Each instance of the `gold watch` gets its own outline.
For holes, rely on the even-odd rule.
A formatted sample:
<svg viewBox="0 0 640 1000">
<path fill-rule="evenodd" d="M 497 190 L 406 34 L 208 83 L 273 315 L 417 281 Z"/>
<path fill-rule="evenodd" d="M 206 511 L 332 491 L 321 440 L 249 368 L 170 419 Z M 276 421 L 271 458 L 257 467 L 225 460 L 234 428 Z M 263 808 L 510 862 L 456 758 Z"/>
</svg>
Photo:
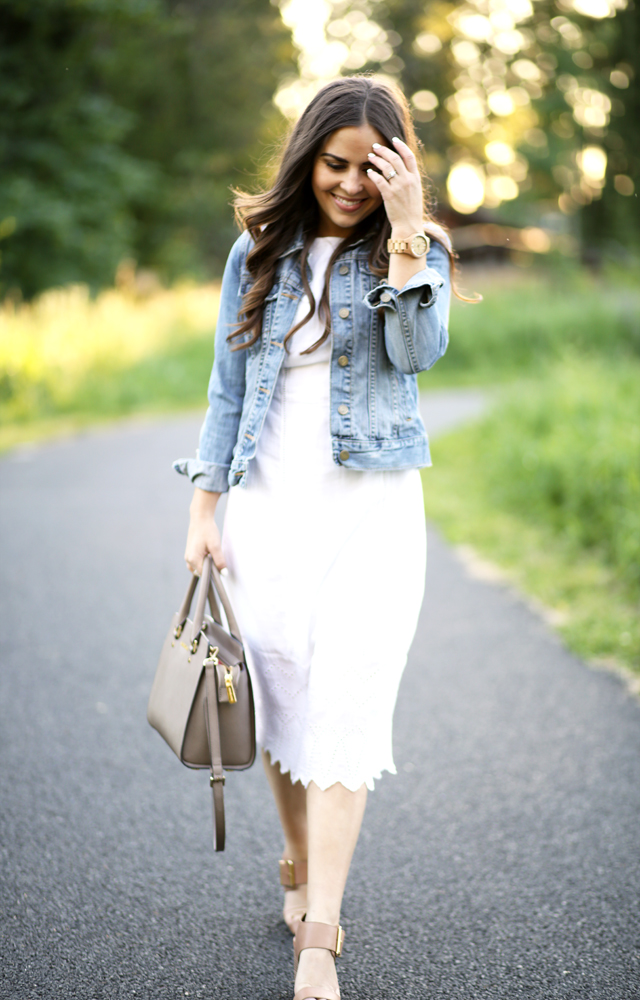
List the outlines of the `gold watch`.
<svg viewBox="0 0 640 1000">
<path fill-rule="evenodd" d="M 430 239 L 423 233 L 416 232 L 406 239 L 388 239 L 387 244 L 387 249 L 389 253 L 402 253 L 410 255 L 415 258 L 420 258 L 428 253 L 430 246 Z"/>
</svg>

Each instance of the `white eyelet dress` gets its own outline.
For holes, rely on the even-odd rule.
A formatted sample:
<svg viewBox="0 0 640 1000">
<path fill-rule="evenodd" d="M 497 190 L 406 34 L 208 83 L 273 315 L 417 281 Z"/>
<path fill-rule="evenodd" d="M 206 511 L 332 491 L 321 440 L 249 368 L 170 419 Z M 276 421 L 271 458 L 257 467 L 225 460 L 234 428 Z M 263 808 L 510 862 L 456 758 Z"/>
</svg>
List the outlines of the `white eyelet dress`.
<svg viewBox="0 0 640 1000">
<path fill-rule="evenodd" d="M 303 358 L 299 353 L 320 338 L 322 327 L 316 316 L 290 339 L 290 353 L 284 361 L 244 487 L 230 490 L 223 535 L 223 547 L 229 570 L 228 582 L 247 649 L 254 687 L 258 742 L 294 781 L 314 782 L 324 790 L 338 781 L 355 792 L 364 782 L 371 790 L 384 769 L 395 774 L 392 750 L 392 719 L 398 688 L 422 603 L 426 562 L 426 538 L 422 490 L 419 470 L 371 472 L 348 470 L 332 461 L 330 431 L 330 341 Z M 322 237 L 311 248 L 312 288 L 317 303 L 321 297 L 327 263 L 338 240 Z M 306 297 L 299 306 L 296 322 L 309 311 Z"/>
</svg>

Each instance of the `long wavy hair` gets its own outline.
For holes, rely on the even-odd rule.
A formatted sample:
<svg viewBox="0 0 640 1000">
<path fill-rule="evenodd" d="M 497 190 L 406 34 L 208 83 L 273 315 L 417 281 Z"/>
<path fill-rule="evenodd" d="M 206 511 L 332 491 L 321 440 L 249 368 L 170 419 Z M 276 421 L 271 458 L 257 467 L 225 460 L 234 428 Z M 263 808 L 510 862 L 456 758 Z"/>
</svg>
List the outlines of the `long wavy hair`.
<svg viewBox="0 0 640 1000">
<path fill-rule="evenodd" d="M 400 137 L 412 150 L 426 182 L 408 104 L 400 90 L 366 76 L 340 78 L 324 86 L 311 101 L 293 128 L 280 156 L 274 183 L 269 189 L 256 194 L 234 190 L 236 219 L 252 236 L 253 244 L 247 256 L 246 265 L 253 281 L 243 300 L 236 327 L 228 336 L 229 342 L 238 341 L 231 349 L 236 350 L 249 347 L 260 338 L 265 299 L 273 285 L 279 258 L 288 250 L 301 226 L 303 239 L 300 261 L 302 282 L 310 307 L 306 316 L 287 333 L 285 342 L 314 315 L 316 305 L 307 276 L 307 261 L 310 247 L 317 233 L 319 212 L 311 181 L 315 161 L 328 137 L 339 129 L 368 125 L 380 133 L 385 144 L 393 149 L 391 137 Z M 323 334 L 304 354 L 316 350 L 330 334 L 329 282 L 333 263 L 344 250 L 363 238 L 370 240 L 369 265 L 375 275 L 382 277 L 388 275 L 389 259 L 386 242 L 392 230 L 383 203 L 360 223 L 334 250 L 327 269 L 327 278 L 317 311 L 326 324 Z M 434 221 L 427 195 L 428 185 L 423 182 L 425 228 L 429 235 L 443 245 L 449 256 L 452 270 L 455 262 L 446 232 Z"/>
</svg>

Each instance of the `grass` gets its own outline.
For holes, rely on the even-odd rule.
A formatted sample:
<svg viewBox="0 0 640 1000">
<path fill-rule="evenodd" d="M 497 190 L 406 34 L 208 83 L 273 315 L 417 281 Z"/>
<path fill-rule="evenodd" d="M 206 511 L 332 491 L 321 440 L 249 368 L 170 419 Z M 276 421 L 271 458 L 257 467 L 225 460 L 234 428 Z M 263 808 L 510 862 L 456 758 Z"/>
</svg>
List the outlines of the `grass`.
<svg viewBox="0 0 640 1000">
<path fill-rule="evenodd" d="M 437 439 L 433 446 L 434 466 L 424 477 L 426 510 L 454 544 L 468 545 L 506 570 L 508 577 L 550 610 L 549 617 L 572 649 L 584 658 L 640 671 L 640 387 L 640 361 L 604 363 L 595 358 L 571 354 L 548 367 L 544 378 L 520 382 L 503 392 L 497 405 L 481 421 Z"/>
<path fill-rule="evenodd" d="M 560 359 L 570 350 L 586 356 L 615 357 L 640 356 L 640 274 L 596 278 L 581 270 L 567 270 L 565 265 L 556 271 L 483 270 L 464 274 L 464 286 L 483 295 L 482 304 L 471 304 L 452 299 L 449 350 L 432 371 L 419 376 L 420 386 L 481 385 L 509 382 L 520 376 L 543 377 L 549 363 Z"/>
<path fill-rule="evenodd" d="M 10 301 L 0 308 L 0 449 L 116 417 L 203 406 L 213 353 L 213 340 L 219 300 L 219 286 L 184 286 L 158 291 L 142 299 L 131 290 L 107 290 L 93 300 L 83 286 L 47 292 L 32 304 L 14 306 Z"/>
</svg>

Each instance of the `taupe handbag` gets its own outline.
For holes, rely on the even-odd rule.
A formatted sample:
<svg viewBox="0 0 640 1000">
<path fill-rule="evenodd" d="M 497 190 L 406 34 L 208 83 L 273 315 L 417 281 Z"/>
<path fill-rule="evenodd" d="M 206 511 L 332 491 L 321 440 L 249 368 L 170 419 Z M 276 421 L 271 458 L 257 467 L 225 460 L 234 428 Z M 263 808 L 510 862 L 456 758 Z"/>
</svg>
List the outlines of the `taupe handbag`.
<svg viewBox="0 0 640 1000">
<path fill-rule="evenodd" d="M 218 571 L 209 554 L 204 561 L 193 622 L 188 616 L 199 579 L 194 575 L 179 611 L 174 616 L 162 649 L 148 704 L 147 718 L 185 765 L 191 768 L 209 768 L 213 800 L 214 848 L 217 852 L 224 850 L 225 830 L 223 786 L 225 781 L 223 770 L 239 770 L 251 767 L 256 755 L 254 706 L 251 683 L 237 622 Z M 227 629 L 223 624 L 216 592 L 225 613 Z M 208 599 L 211 614 L 204 613 Z"/>
</svg>

